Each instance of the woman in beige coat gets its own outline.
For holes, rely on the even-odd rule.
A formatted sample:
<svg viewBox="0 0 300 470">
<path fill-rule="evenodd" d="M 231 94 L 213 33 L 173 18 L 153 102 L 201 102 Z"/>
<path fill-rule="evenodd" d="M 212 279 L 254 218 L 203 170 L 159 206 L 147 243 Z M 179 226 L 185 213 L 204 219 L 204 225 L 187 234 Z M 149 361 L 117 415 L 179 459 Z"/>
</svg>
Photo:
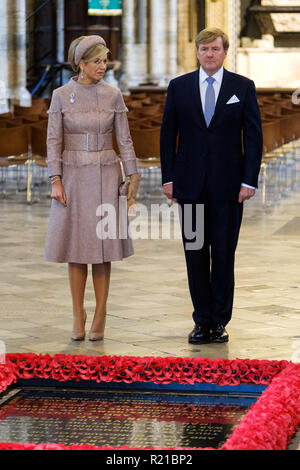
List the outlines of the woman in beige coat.
<svg viewBox="0 0 300 470">
<path fill-rule="evenodd" d="M 88 338 L 93 341 L 103 339 L 106 314 L 106 305 L 110 281 L 111 261 L 120 260 L 133 254 L 132 242 L 130 238 L 119 233 L 119 189 L 122 178 L 119 158 L 113 149 L 112 132 L 115 132 L 125 176 L 131 176 L 127 199 L 129 207 L 134 201 L 138 187 L 139 177 L 137 173 L 136 158 L 130 135 L 125 104 L 120 90 L 109 85 L 103 81 L 106 65 L 108 49 L 103 38 L 95 35 L 80 37 L 73 41 L 69 50 L 69 60 L 73 69 L 78 75 L 53 92 L 49 113 L 47 141 L 47 153 L 48 171 L 52 185 L 52 202 L 44 256 L 45 260 L 55 262 L 67 262 L 73 305 L 73 340 L 83 340 L 85 336 L 86 313 L 84 307 L 84 298 L 88 264 L 92 264 L 92 272 L 96 303 L 95 313 Z M 108 228 L 107 223 L 114 226 Z"/>
</svg>

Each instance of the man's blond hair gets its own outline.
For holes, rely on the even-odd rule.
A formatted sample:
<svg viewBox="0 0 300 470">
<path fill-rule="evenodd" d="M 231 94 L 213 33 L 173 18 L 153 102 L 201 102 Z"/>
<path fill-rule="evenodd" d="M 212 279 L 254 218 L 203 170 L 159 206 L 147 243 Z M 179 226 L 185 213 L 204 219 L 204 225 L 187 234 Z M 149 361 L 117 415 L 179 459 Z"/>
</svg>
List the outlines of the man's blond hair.
<svg viewBox="0 0 300 470">
<path fill-rule="evenodd" d="M 211 42 L 212 42 L 219 37 L 221 37 L 223 44 L 224 50 L 228 52 L 229 46 L 229 39 L 226 33 L 224 33 L 221 29 L 214 27 L 210 27 L 212 28 L 207 28 L 201 31 L 197 36 L 195 40 L 196 46 L 197 50 L 198 49 L 200 44 L 207 44 Z"/>
</svg>

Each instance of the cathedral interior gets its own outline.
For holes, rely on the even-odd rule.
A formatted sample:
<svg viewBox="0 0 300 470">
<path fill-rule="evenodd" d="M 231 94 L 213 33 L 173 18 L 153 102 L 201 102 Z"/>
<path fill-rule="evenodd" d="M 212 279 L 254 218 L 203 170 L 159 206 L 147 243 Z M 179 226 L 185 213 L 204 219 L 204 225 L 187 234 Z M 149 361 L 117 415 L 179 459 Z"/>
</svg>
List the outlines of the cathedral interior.
<svg viewBox="0 0 300 470">
<path fill-rule="evenodd" d="M 108 356 L 241 359 L 300 362 L 300 215 L 300 1 L 260 0 L 130 0 L 117 1 L 82 0 L 0 0 L 0 148 L 1 272 L 0 341 L 7 354 Z M 224 66 L 228 70 L 252 79 L 255 83 L 262 120 L 263 138 L 263 156 L 256 196 L 245 203 L 243 223 L 236 255 L 235 294 L 232 320 L 229 325 L 230 343 L 191 345 L 186 341 L 191 325 L 192 304 L 188 292 L 186 272 L 181 239 L 175 235 L 167 240 L 159 233 L 157 237 L 137 235 L 134 241 L 135 255 L 113 265 L 108 303 L 108 313 L 104 342 L 71 342 L 72 307 L 65 264 L 45 263 L 43 254 L 51 201 L 51 185 L 47 174 L 46 149 L 48 111 L 53 91 L 68 82 L 74 74 L 68 62 L 68 48 L 72 40 L 81 35 L 101 35 L 110 49 L 105 81 L 121 90 L 128 112 L 129 127 L 142 177 L 137 200 L 144 210 L 139 213 L 140 230 L 148 233 L 148 208 L 169 204 L 161 188 L 160 131 L 169 80 L 198 68 L 194 41 L 199 31 L 210 26 L 220 27 L 229 35 L 230 47 Z M 177 401 L 170 393 L 167 404 L 156 397 L 144 398 L 141 391 L 129 399 L 127 392 L 113 392 L 109 402 L 106 391 L 98 390 L 92 398 L 87 391 L 73 391 L 67 400 L 63 392 L 56 388 L 50 397 L 45 390 L 25 388 L 8 397 L 17 417 L 24 412 L 23 424 L 10 421 L 0 399 L 0 442 L 56 442 L 135 447 L 153 446 L 220 447 L 257 398 L 249 397 L 224 402 L 210 399 L 206 404 L 218 423 L 225 423 L 218 416 L 228 413 L 228 425 L 204 427 L 205 406 L 196 411 L 194 396 Z M 89 324 L 94 302 L 92 280 L 89 276 L 86 288 L 86 306 Z M 109 418 L 100 429 L 96 418 L 99 408 L 108 410 Z M 134 405 L 141 414 L 143 405 L 146 419 L 133 418 L 128 410 Z M 289 444 L 289 450 L 300 450 L 299 432 Z M 83 430 L 85 418 L 90 426 L 90 439 L 86 442 Z M 82 416 L 79 400 L 84 401 L 89 417 Z M 56 419 L 54 411 L 60 407 L 64 416 Z M 174 209 L 171 218 L 175 234 L 176 217 Z M 188 409 L 185 421 L 175 422 Z M 123 412 L 126 417 L 123 422 L 119 417 Z"/>
</svg>

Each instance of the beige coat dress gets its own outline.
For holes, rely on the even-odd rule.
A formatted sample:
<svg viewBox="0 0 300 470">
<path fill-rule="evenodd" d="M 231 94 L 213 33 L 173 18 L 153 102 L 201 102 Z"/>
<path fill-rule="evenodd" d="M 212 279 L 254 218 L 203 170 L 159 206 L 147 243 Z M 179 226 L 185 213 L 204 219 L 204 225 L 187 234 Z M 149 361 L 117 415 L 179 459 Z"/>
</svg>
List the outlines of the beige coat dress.
<svg viewBox="0 0 300 470">
<path fill-rule="evenodd" d="M 111 86 L 102 80 L 94 85 L 81 85 L 77 83 L 76 78 L 72 78 L 68 83 L 54 91 L 49 111 L 47 143 L 48 176 L 61 175 L 67 202 L 66 207 L 54 199 L 52 200 L 44 259 L 53 262 L 70 262 L 88 264 L 96 264 L 111 261 L 118 261 L 133 254 L 132 240 L 120 225 L 120 219 L 124 220 L 124 204 L 120 206 L 118 189 L 122 178 L 120 160 L 113 148 L 112 133 L 114 129 L 125 174 L 127 176 L 137 172 L 136 158 L 130 134 L 124 101 L 120 90 Z M 127 226 L 127 215 L 125 210 L 125 223 Z"/>
</svg>

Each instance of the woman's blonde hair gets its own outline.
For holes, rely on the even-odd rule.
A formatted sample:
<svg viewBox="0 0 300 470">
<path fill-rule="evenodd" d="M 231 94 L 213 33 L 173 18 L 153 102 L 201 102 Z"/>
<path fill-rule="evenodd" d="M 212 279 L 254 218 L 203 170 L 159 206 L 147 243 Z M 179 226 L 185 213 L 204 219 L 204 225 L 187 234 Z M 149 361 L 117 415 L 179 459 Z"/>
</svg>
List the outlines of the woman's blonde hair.
<svg viewBox="0 0 300 470">
<path fill-rule="evenodd" d="M 81 60 L 87 63 L 99 58 L 100 60 L 105 59 L 107 55 L 110 51 L 107 47 L 101 44 L 92 47 L 88 49 L 82 57 Z M 80 36 L 71 42 L 68 53 L 68 60 L 74 72 L 79 73 L 80 66 L 75 64 L 75 50 L 78 45 L 82 40 L 86 38 L 86 36 Z"/>
<path fill-rule="evenodd" d="M 221 37 L 223 44 L 224 50 L 228 52 L 229 46 L 229 39 L 226 33 L 224 33 L 221 29 L 214 27 L 210 27 L 212 28 L 207 28 L 201 31 L 195 39 L 196 46 L 197 50 L 200 44 L 207 44 L 213 41 L 219 37 Z"/>
</svg>

